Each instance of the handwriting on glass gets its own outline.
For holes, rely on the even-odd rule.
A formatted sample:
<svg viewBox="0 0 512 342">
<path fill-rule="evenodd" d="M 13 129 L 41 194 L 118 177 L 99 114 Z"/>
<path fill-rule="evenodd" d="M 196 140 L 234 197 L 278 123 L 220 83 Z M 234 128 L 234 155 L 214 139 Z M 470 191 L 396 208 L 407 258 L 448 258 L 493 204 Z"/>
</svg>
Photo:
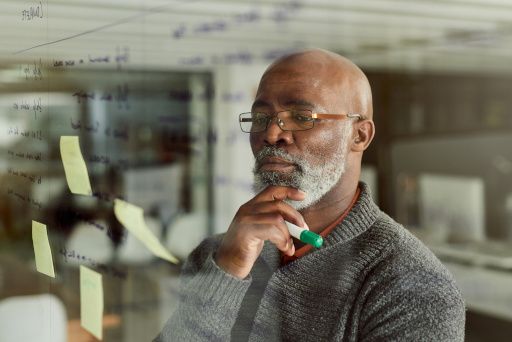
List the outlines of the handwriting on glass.
<svg viewBox="0 0 512 342">
<path fill-rule="evenodd" d="M 31 6 L 27 9 L 22 10 L 21 13 L 22 21 L 30 21 L 36 19 L 41 19 L 44 17 L 43 14 L 43 6 L 41 0 L 39 3 L 34 6 Z"/>
<path fill-rule="evenodd" d="M 71 118 L 70 121 L 71 129 L 94 134 L 99 134 L 103 133 L 106 137 L 110 137 L 121 140 L 125 141 L 129 140 L 129 131 L 127 126 L 121 127 L 113 127 L 109 126 L 102 128 L 100 123 L 97 120 L 93 123 L 82 123 L 81 120 L 74 121 Z"/>
<path fill-rule="evenodd" d="M 43 64 L 42 59 L 37 60 L 39 61 L 34 61 L 33 63 L 20 66 L 21 67 L 21 71 L 25 78 L 25 80 L 33 80 L 38 81 L 43 79 L 43 71 L 42 71 L 44 68 Z"/>
<path fill-rule="evenodd" d="M 37 113 L 41 113 L 43 108 L 42 104 L 42 100 L 41 97 L 37 97 L 39 98 L 32 99 L 32 101 L 28 100 L 23 100 L 16 102 L 13 103 L 13 108 L 14 110 L 23 111 L 33 111 L 34 113 L 34 119 L 37 119 Z"/>
<path fill-rule="evenodd" d="M 27 172 L 9 167 L 8 170 L 8 174 L 17 177 L 26 179 L 33 183 L 41 184 L 42 182 L 42 177 L 39 175 L 32 174 Z"/>
<path fill-rule="evenodd" d="M 99 100 L 100 101 L 113 102 L 114 100 L 117 104 L 119 109 L 129 109 L 130 107 L 128 101 L 129 93 L 130 91 L 128 86 L 125 82 L 124 84 L 117 85 L 115 91 L 106 91 L 99 93 L 93 92 L 89 92 L 82 90 L 76 91 L 72 96 L 76 98 L 78 104 L 89 101 Z"/>
<path fill-rule="evenodd" d="M 200 66 L 208 63 L 213 64 L 238 64 L 247 65 L 253 63 L 254 60 L 262 59 L 268 61 L 272 61 L 282 56 L 295 52 L 300 49 L 302 44 L 299 42 L 294 42 L 294 46 L 274 49 L 264 51 L 259 54 L 255 54 L 248 51 L 241 51 L 229 52 L 221 54 L 215 54 L 211 55 L 207 58 L 201 55 L 183 57 L 177 61 L 178 63 L 191 66 Z"/>
<path fill-rule="evenodd" d="M 74 67 L 89 64 L 108 64 L 115 63 L 118 70 L 122 69 L 122 66 L 128 63 L 130 54 L 129 48 L 126 46 L 123 47 L 117 46 L 114 54 L 89 55 L 85 57 L 74 59 L 53 59 L 53 67 L 56 68 Z"/>
<path fill-rule="evenodd" d="M 29 138 L 38 140 L 42 140 L 42 131 L 40 130 L 26 130 L 20 129 L 16 126 L 10 126 L 7 131 L 8 135 L 16 136 L 20 136 L 25 138 Z"/>
<path fill-rule="evenodd" d="M 79 261 L 87 262 L 88 263 L 95 268 L 102 274 L 106 274 L 122 279 L 126 279 L 127 273 L 114 267 L 106 265 L 106 264 L 98 262 L 91 258 L 74 250 L 69 250 L 64 247 L 60 247 L 59 254 L 63 257 L 65 262 L 67 263 L 69 259 L 73 259 Z"/>
<path fill-rule="evenodd" d="M 34 153 L 30 152 L 22 152 L 24 151 L 18 152 L 20 151 L 7 150 L 7 152 L 8 156 L 13 157 L 30 160 L 33 161 L 41 161 L 42 159 L 41 152 Z"/>
<path fill-rule="evenodd" d="M 43 209 L 42 208 L 42 203 L 36 200 L 29 195 L 25 195 L 18 192 L 14 189 L 9 187 L 7 189 L 7 195 L 15 198 L 19 200 L 20 201 L 27 203 L 39 210 Z"/>
<path fill-rule="evenodd" d="M 253 24 L 262 20 L 263 14 L 258 10 L 252 9 L 248 11 L 239 13 L 229 18 L 210 20 L 192 24 L 181 23 L 175 28 L 171 30 L 171 36 L 175 39 L 181 39 L 201 35 L 216 33 L 238 28 L 242 25 L 247 24 Z M 303 6 L 302 1 L 296 0 L 290 0 L 272 8 L 268 14 L 268 17 L 279 24 L 288 21 L 296 15 L 299 10 L 301 10 Z"/>
</svg>

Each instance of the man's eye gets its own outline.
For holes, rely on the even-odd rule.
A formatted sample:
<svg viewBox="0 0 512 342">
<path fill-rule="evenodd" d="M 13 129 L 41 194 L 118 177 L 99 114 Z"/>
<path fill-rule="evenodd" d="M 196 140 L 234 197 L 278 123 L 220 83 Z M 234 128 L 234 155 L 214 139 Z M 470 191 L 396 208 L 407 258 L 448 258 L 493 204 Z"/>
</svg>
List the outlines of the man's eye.
<svg viewBox="0 0 512 342">
<path fill-rule="evenodd" d="M 258 124 L 265 123 L 267 119 L 267 116 L 265 115 L 253 115 L 252 120 L 253 123 Z"/>
<path fill-rule="evenodd" d="M 310 115 L 298 112 L 294 112 L 293 115 L 294 120 L 295 120 L 299 122 L 308 122 L 313 120 L 311 116 Z"/>
</svg>

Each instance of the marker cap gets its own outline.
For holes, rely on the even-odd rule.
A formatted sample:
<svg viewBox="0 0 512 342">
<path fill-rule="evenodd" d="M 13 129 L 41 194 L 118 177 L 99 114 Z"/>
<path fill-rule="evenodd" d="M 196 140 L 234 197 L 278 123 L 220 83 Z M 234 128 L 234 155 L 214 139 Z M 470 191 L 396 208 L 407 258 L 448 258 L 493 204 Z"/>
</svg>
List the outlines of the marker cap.
<svg viewBox="0 0 512 342">
<path fill-rule="evenodd" d="M 305 243 L 309 244 L 317 248 L 321 247 L 323 243 L 323 237 L 313 232 L 308 230 L 304 230 L 300 235 L 300 240 Z"/>
</svg>

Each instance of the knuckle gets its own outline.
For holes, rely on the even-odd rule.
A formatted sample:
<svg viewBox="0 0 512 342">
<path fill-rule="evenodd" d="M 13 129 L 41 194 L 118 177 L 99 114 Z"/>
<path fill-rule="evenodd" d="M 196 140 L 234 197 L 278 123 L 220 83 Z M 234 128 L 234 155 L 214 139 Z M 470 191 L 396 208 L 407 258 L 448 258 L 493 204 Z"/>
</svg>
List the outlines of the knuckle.
<svg viewBox="0 0 512 342">
<path fill-rule="evenodd" d="M 277 227 L 273 227 L 275 228 L 273 231 L 273 240 L 275 244 L 279 247 L 284 248 L 287 246 L 288 240 L 284 233 Z"/>
<path fill-rule="evenodd" d="M 242 213 L 246 211 L 248 206 L 250 205 L 248 203 L 244 203 L 246 204 L 241 205 L 238 210 L 237 213 L 237 215 Z"/>
<path fill-rule="evenodd" d="M 270 215 L 270 220 L 275 223 L 278 224 L 282 223 L 284 220 L 280 213 L 273 213 L 271 214 Z"/>
<path fill-rule="evenodd" d="M 281 201 L 277 201 L 276 200 L 275 205 L 279 210 L 283 210 L 285 206 L 285 203 L 284 202 L 280 200 Z"/>
<path fill-rule="evenodd" d="M 249 219 L 248 216 L 244 215 L 242 215 L 238 217 L 237 222 L 237 223 L 241 225 L 241 224 L 245 224 L 248 223 Z"/>
<path fill-rule="evenodd" d="M 282 201 L 279 201 L 277 204 L 276 202 L 277 208 L 280 212 L 287 213 L 287 214 L 291 212 L 289 204 L 286 203 Z"/>
<path fill-rule="evenodd" d="M 289 241 L 285 236 L 281 236 L 281 244 L 283 248 L 287 248 L 288 246 L 288 241 Z"/>
</svg>

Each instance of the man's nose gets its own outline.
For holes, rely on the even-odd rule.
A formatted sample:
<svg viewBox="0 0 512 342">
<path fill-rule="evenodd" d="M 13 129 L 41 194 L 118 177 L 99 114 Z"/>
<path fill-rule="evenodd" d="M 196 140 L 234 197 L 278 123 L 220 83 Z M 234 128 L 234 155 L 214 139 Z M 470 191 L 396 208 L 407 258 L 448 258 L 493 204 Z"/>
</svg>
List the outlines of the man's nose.
<svg viewBox="0 0 512 342">
<path fill-rule="evenodd" d="M 291 131 L 285 131 L 280 128 L 283 124 L 281 120 L 276 116 L 272 117 L 269 123 L 265 132 L 265 143 L 272 145 L 276 145 L 283 144 L 287 145 L 293 143 L 293 137 Z"/>
</svg>

